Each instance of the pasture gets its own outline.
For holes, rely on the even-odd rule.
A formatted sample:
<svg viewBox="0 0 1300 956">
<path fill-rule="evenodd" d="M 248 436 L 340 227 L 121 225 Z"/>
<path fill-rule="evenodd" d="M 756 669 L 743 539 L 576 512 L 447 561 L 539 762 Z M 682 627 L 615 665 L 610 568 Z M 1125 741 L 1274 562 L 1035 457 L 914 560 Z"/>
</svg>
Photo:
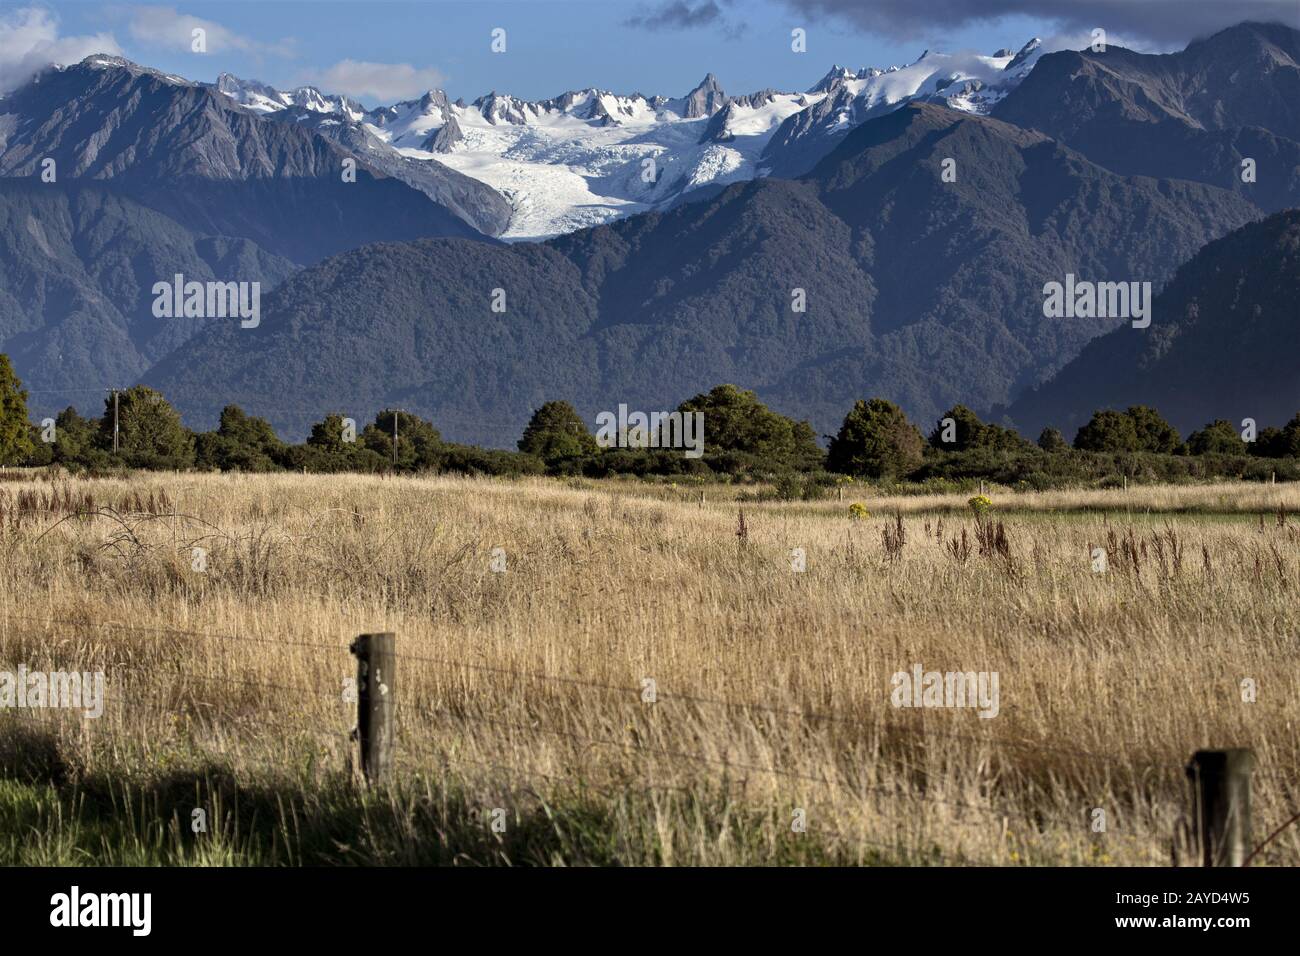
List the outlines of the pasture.
<svg viewBox="0 0 1300 956">
<path fill-rule="evenodd" d="M 747 501 L 751 488 L 654 485 L 629 481 L 140 473 L 127 478 L 23 478 L 0 482 L 0 670 L 104 672 L 106 701 L 98 719 L 61 709 L 0 708 L 0 863 L 438 864 L 643 864 L 1188 865 L 1186 760 L 1198 748 L 1252 747 L 1255 831 L 1260 840 L 1296 812 L 1300 796 L 1300 486 L 1232 484 L 1030 494 L 992 488 L 993 512 L 978 520 L 961 495 L 880 495 L 860 484 L 839 501 Z M 396 632 L 397 767 L 392 784 L 369 789 L 356 782 L 349 644 L 358 633 Z M 899 708 L 891 700 L 892 676 L 915 668 L 998 674 L 997 716 L 961 707 Z M 1300 825 L 1280 833 L 1253 865 L 1300 864 Z M 1093 549 L 1106 550 L 1106 570 L 1094 570 Z M 849 517 L 855 500 L 870 517 Z"/>
</svg>

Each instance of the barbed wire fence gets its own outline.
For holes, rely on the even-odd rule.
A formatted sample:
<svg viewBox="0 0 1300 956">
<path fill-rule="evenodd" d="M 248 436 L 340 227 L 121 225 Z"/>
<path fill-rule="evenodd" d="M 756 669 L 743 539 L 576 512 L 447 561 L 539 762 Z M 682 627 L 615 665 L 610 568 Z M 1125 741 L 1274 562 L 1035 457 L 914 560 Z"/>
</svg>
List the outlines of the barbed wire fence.
<svg viewBox="0 0 1300 956">
<path fill-rule="evenodd" d="M 334 691 L 302 683 L 256 680 L 224 674 L 203 674 L 150 662 L 100 662 L 115 673 L 169 677 L 176 701 L 169 703 L 113 693 L 103 697 L 124 718 L 144 713 L 218 715 L 224 704 L 195 695 L 194 688 L 235 688 L 260 692 L 263 702 L 289 693 L 294 701 L 315 699 L 339 701 L 341 720 L 355 701 L 354 727 L 334 730 L 304 721 L 275 725 L 348 752 L 347 762 L 371 785 L 385 785 L 395 774 L 394 741 L 399 729 L 423 728 L 435 720 L 489 727 L 509 733 L 511 742 L 523 746 L 549 736 L 589 749 L 613 749 L 642 760 L 715 769 L 722 773 L 717 785 L 744 788 L 755 775 L 839 791 L 861 802 L 869 797 L 904 802 L 923 811 L 937 807 L 984 816 L 1004 829 L 1013 820 L 1035 831 L 1069 813 L 1078 816 L 1084 808 L 1012 806 L 1006 803 L 977 803 L 930 792 L 926 785 L 910 788 L 849 781 L 778 766 L 653 745 L 636 737 L 620 739 L 472 712 L 467 706 L 439 706 L 427 701 L 408 700 L 395 721 L 397 695 L 386 688 L 393 674 L 376 674 L 360 640 L 348 644 L 223 633 L 177 627 L 0 613 L 0 622 L 7 631 L 13 626 L 77 629 L 202 640 L 310 651 L 315 662 L 345 662 L 344 653 L 357 654 L 357 676 L 349 698 L 345 678 Z M 1006 750 L 1015 754 L 1083 761 L 1118 774 L 1140 771 L 1147 780 L 1190 777 L 1193 794 L 1184 822 L 1200 835 L 1198 853 L 1206 865 L 1247 865 L 1278 850 L 1277 838 L 1300 819 L 1300 809 L 1287 808 L 1288 818 L 1257 845 L 1250 843 L 1251 777 L 1273 783 L 1284 803 L 1300 799 L 1300 775 L 1288 767 L 1254 767 L 1249 750 L 1200 751 L 1189 766 L 1170 760 L 1139 760 L 1031 738 L 985 732 L 959 732 L 892 721 L 870 725 L 879 737 L 913 738 L 922 747 L 929 737 Z M 808 724 L 837 724 L 862 732 L 864 716 L 835 710 L 783 706 L 689 693 L 655 691 L 647 701 L 646 688 L 600 681 L 580 675 L 554 673 L 396 650 L 392 634 L 362 635 L 386 645 L 387 667 L 431 666 L 444 671 L 479 672 L 562 689 L 567 693 L 613 696 L 648 707 L 680 705 L 792 719 Z M 630 782 L 647 791 L 693 795 L 697 788 L 627 774 L 619 785 L 597 784 L 575 774 L 549 773 L 457 754 L 454 763 L 492 774 L 494 785 L 508 777 L 510 790 L 537 794 L 536 781 L 615 799 L 626 795 Z M 817 824 L 811 831 L 909 859 L 921 855 L 899 843 L 891 844 Z M 3 708 L 0 714 L 39 720 L 51 708 Z M 936 862 L 981 865 L 964 854 L 949 859 L 935 847 Z M 1230 754 L 1224 768 L 1214 769 L 1219 755 Z"/>
</svg>

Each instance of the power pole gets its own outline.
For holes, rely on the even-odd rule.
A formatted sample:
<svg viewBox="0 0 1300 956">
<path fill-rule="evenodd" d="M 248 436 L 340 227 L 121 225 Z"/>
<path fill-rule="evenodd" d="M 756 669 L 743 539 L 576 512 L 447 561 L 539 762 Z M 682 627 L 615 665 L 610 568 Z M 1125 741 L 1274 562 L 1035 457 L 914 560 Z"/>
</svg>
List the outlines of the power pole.
<svg viewBox="0 0 1300 956">
<path fill-rule="evenodd" d="M 111 392 L 113 399 L 113 413 L 114 417 L 113 438 L 113 451 L 116 455 L 119 450 L 119 391 L 114 388 L 107 390 Z"/>
<path fill-rule="evenodd" d="M 394 410 L 393 427 L 393 447 L 392 452 L 393 466 L 396 470 L 398 455 L 398 448 L 397 444 L 398 438 L 398 410 Z"/>
</svg>

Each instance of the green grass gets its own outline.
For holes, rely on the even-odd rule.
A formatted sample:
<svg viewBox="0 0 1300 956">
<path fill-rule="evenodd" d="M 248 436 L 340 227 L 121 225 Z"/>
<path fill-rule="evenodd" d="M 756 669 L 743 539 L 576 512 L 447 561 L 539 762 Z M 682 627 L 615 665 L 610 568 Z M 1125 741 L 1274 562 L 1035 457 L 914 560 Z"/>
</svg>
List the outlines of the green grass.
<svg viewBox="0 0 1300 956">
<path fill-rule="evenodd" d="M 773 865 L 846 865 L 947 862 L 936 847 L 930 855 L 892 853 L 886 848 L 851 848 L 830 834 L 788 832 L 774 847 L 768 836 L 771 821 L 740 806 L 724 788 L 651 796 L 631 788 L 625 793 L 587 791 L 579 784 L 548 792 L 477 781 L 471 786 L 448 775 L 415 775 L 391 787 L 367 789 L 344 772 L 240 775 L 215 762 L 162 772 L 107 774 L 101 771 L 71 781 L 46 740 L 10 725 L 0 731 L 6 743 L 25 748 L 21 765 L 12 758 L 19 748 L 4 747 L 10 757 L 0 769 L 0 866 L 54 866 L 545 865 L 613 866 L 700 862 L 710 847 L 726 862 Z M 691 845 L 664 847 L 654 822 L 666 814 L 691 825 L 670 832 L 690 834 Z M 207 832 L 196 834 L 190 825 L 194 808 L 206 809 Z M 504 833 L 493 832 L 491 813 L 503 809 Z"/>
<path fill-rule="evenodd" d="M 1184 522 L 1219 525 L 1240 525 L 1248 530 L 1257 528 L 1260 515 L 1264 515 L 1266 527 L 1274 527 L 1275 512 L 1226 511 L 1208 510 L 1192 508 L 1173 510 L 1105 508 L 1082 507 L 1069 510 L 1047 511 L 1036 509 L 1018 509 L 1014 507 L 999 507 L 989 514 L 995 519 L 1000 516 L 1055 524 L 1065 522 L 1094 522 L 1101 517 L 1116 523 L 1146 524 L 1162 528 L 1175 515 Z"/>
</svg>

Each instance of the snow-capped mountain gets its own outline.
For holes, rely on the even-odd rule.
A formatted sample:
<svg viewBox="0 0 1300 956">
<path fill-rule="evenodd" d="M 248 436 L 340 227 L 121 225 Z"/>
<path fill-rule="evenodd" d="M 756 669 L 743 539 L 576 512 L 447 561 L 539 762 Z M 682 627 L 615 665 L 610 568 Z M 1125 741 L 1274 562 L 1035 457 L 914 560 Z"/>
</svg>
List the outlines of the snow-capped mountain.
<svg viewBox="0 0 1300 956">
<path fill-rule="evenodd" d="M 528 101 L 495 91 L 468 104 L 434 89 L 420 98 L 368 110 L 350 99 L 305 86 L 288 92 L 222 73 L 214 88 L 249 109 L 272 118 L 306 124 L 354 149 L 363 149 L 390 174 L 409 180 L 425 164 L 440 164 L 495 188 L 513 209 L 502 239 L 540 239 L 676 203 L 694 190 L 773 174 L 787 176 L 805 173 L 855 125 L 918 98 L 935 101 L 965 112 L 985 113 L 1029 72 L 1042 49 L 1035 39 L 1015 54 L 1003 49 L 994 55 L 925 53 L 910 66 L 855 71 L 837 66 L 806 93 L 766 90 L 743 96 L 728 96 L 712 73 L 684 97 L 621 95 L 595 88 L 568 92 L 548 100 Z"/>
<path fill-rule="evenodd" d="M 760 160 L 761 173 L 784 176 L 802 176 L 855 126 L 916 99 L 937 102 L 963 112 L 986 114 L 1031 71 L 1043 51 L 1041 41 L 1035 37 L 1014 54 L 1005 48 L 989 56 L 977 54 L 949 54 L 927 51 L 911 65 L 886 69 L 868 68 L 856 71 L 836 65 L 809 92 L 820 97 L 808 108 L 788 118 L 772 136 Z"/>
<path fill-rule="evenodd" d="M 325 95 L 313 87 L 306 86 L 287 92 L 281 92 L 257 81 L 245 81 L 223 72 L 218 78 L 214 88 L 246 107 L 260 113 L 276 112 L 287 107 L 296 107 L 322 113 L 338 113 L 354 121 L 360 121 L 366 114 L 365 108 L 347 97 Z"/>
<path fill-rule="evenodd" d="M 665 205 L 697 187 L 751 179 L 760 174 L 756 163 L 772 133 L 788 118 L 817 101 L 822 95 L 769 91 L 730 98 L 711 74 L 685 97 L 621 95 L 595 88 L 569 92 L 548 100 L 528 101 L 495 91 L 468 104 L 451 100 L 441 91 L 430 91 L 420 98 L 361 112 L 346 98 L 329 96 L 309 87 L 285 92 L 222 74 L 215 88 L 252 110 L 310 124 L 332 138 L 363 132 L 402 158 L 441 164 L 492 186 L 508 199 L 514 211 L 502 239 L 534 239 L 557 235 Z"/>
</svg>

